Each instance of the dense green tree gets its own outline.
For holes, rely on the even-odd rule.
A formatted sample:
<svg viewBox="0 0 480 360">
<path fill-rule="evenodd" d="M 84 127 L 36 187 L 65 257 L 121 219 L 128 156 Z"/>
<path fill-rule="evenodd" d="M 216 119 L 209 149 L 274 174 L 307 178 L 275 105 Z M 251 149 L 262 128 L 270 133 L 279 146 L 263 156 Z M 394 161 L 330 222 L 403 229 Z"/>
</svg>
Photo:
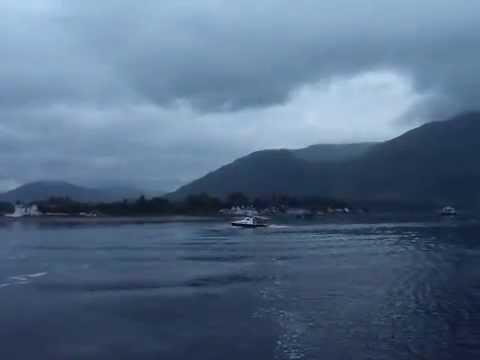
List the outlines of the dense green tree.
<svg viewBox="0 0 480 360">
<path fill-rule="evenodd" d="M 13 213 L 14 209 L 14 207 L 11 203 L 5 202 L 0 202 L 0 214 L 2 215 L 6 214 Z"/>
<path fill-rule="evenodd" d="M 227 204 L 231 206 L 244 206 L 249 205 L 250 201 L 248 197 L 244 194 L 240 192 L 234 192 L 229 195 L 227 199 Z"/>
<path fill-rule="evenodd" d="M 58 213 L 76 215 L 83 213 L 96 213 L 100 215 L 123 216 L 149 216 L 178 214 L 193 215 L 209 215 L 218 214 L 220 209 L 233 206 L 253 205 L 256 209 L 261 210 L 273 207 L 280 211 L 290 207 L 303 207 L 311 209 L 321 209 L 329 207 L 345 207 L 346 203 L 330 199 L 311 197 L 296 198 L 284 195 L 276 195 L 268 197 L 257 197 L 252 203 L 243 193 L 237 192 L 230 195 L 226 201 L 217 198 L 204 193 L 188 196 L 183 202 L 170 202 L 167 198 L 157 197 L 149 199 L 144 196 L 132 201 L 125 200 L 117 202 L 93 204 L 75 201 L 67 197 L 53 197 L 45 201 L 37 203 L 40 210 L 45 213 Z M 0 203 L 0 214 L 13 213 L 13 205 L 6 203 Z"/>
</svg>

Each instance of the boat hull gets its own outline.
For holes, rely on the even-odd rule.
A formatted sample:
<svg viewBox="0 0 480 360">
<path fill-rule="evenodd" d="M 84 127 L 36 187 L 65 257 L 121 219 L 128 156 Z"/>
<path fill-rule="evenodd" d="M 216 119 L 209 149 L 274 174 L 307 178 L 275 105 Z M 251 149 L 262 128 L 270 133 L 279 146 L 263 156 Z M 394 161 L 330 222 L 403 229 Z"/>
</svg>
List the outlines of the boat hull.
<svg viewBox="0 0 480 360">
<path fill-rule="evenodd" d="M 245 224 L 232 222 L 232 226 L 236 227 L 249 228 L 259 228 L 266 227 L 269 225 L 265 224 Z"/>
</svg>

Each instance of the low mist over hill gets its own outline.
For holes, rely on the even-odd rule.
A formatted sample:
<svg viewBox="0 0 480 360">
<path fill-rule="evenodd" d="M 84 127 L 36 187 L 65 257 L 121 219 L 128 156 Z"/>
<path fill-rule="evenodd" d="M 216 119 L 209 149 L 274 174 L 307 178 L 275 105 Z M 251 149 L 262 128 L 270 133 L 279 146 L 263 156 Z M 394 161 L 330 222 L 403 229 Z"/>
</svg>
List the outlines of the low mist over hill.
<svg viewBox="0 0 480 360">
<path fill-rule="evenodd" d="M 142 193 L 137 190 L 124 187 L 113 187 L 106 189 L 97 189 L 78 186 L 70 183 L 59 181 L 40 181 L 26 184 L 19 187 L 13 190 L 0 194 L 0 201 L 9 202 L 13 203 L 18 201 L 27 203 L 35 201 L 46 200 L 52 197 L 56 197 L 69 198 L 76 201 L 83 202 L 105 202 L 116 201 L 126 199 L 137 198 Z"/>
</svg>

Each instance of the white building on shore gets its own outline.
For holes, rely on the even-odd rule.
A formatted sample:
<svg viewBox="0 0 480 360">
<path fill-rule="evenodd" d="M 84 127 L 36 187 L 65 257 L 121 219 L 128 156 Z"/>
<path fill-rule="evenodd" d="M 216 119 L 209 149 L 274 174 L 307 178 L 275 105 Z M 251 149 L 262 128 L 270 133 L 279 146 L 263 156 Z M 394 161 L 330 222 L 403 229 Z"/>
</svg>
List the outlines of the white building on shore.
<svg viewBox="0 0 480 360">
<path fill-rule="evenodd" d="M 42 214 L 39 210 L 38 206 L 35 204 L 30 205 L 26 206 L 22 204 L 16 204 L 15 207 L 14 212 L 11 214 L 7 214 L 5 215 L 6 217 L 17 218 L 28 216 L 41 216 Z"/>
</svg>

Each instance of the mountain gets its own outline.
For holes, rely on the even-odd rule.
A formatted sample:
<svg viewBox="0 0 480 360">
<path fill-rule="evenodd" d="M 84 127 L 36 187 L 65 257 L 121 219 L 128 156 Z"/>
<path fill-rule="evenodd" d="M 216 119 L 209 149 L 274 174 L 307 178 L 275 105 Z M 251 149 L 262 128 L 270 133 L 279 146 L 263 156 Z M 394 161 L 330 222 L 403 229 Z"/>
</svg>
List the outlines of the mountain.
<svg viewBox="0 0 480 360">
<path fill-rule="evenodd" d="M 480 204 L 480 170 L 478 156 L 480 149 L 480 113 L 471 112 L 459 115 L 445 121 L 432 122 L 410 131 L 394 139 L 375 146 L 363 157 L 352 162 L 338 190 L 346 196 L 361 196 L 371 199 L 388 199 L 392 200 L 413 199 L 438 203 Z M 345 179 L 349 176 L 355 178 L 347 186 Z"/>
<path fill-rule="evenodd" d="M 83 187 L 60 181 L 39 181 L 25 184 L 13 190 L 0 194 L 0 201 L 12 202 L 13 203 L 18 201 L 23 202 L 31 202 L 35 201 L 46 200 L 52 197 L 67 197 L 73 200 L 84 202 L 107 202 L 121 200 L 125 198 L 135 198 L 140 195 L 138 191 L 126 188 L 119 188 L 97 189 Z"/>
<path fill-rule="evenodd" d="M 324 144 L 310 146 L 306 148 L 294 150 L 265 150 L 256 152 L 235 161 L 179 189 L 170 195 L 171 198 L 179 199 L 191 194 L 206 193 L 222 197 L 233 192 L 243 192 L 252 196 L 258 196 L 275 193 L 289 194 L 301 196 L 306 195 L 329 194 L 333 186 L 333 175 L 339 163 L 353 160 L 361 157 L 377 143 L 360 143 L 358 144 Z"/>
<path fill-rule="evenodd" d="M 361 157 L 363 155 L 373 147 L 377 143 L 371 142 L 365 143 L 341 144 L 320 144 L 314 145 L 304 148 L 291 151 L 297 158 L 311 162 L 335 162 L 351 160 Z"/>
<path fill-rule="evenodd" d="M 178 198 L 192 194 L 204 192 L 219 196 L 223 196 L 232 192 L 240 191 L 253 196 L 281 193 L 295 195 L 313 195 L 333 197 L 362 201 L 401 202 L 441 204 L 450 203 L 468 206 L 480 206 L 480 165 L 477 156 L 480 151 L 480 112 L 463 113 L 448 120 L 429 123 L 412 130 L 394 139 L 381 143 L 372 143 L 353 145 L 319 145 L 299 150 L 270 150 L 257 152 L 237 160 L 177 190 L 172 196 Z"/>
<path fill-rule="evenodd" d="M 310 163 L 304 160 L 298 159 L 290 150 L 267 150 L 253 153 L 247 156 L 237 160 L 181 188 L 171 195 L 174 198 L 181 198 L 191 194 L 206 193 L 221 197 L 230 193 L 238 191 L 246 193 L 250 195 L 259 195 L 271 193 L 291 193 L 300 188 L 309 188 L 314 186 L 310 174 L 312 167 Z M 292 181 L 295 181 L 295 187 L 292 187 Z"/>
</svg>

